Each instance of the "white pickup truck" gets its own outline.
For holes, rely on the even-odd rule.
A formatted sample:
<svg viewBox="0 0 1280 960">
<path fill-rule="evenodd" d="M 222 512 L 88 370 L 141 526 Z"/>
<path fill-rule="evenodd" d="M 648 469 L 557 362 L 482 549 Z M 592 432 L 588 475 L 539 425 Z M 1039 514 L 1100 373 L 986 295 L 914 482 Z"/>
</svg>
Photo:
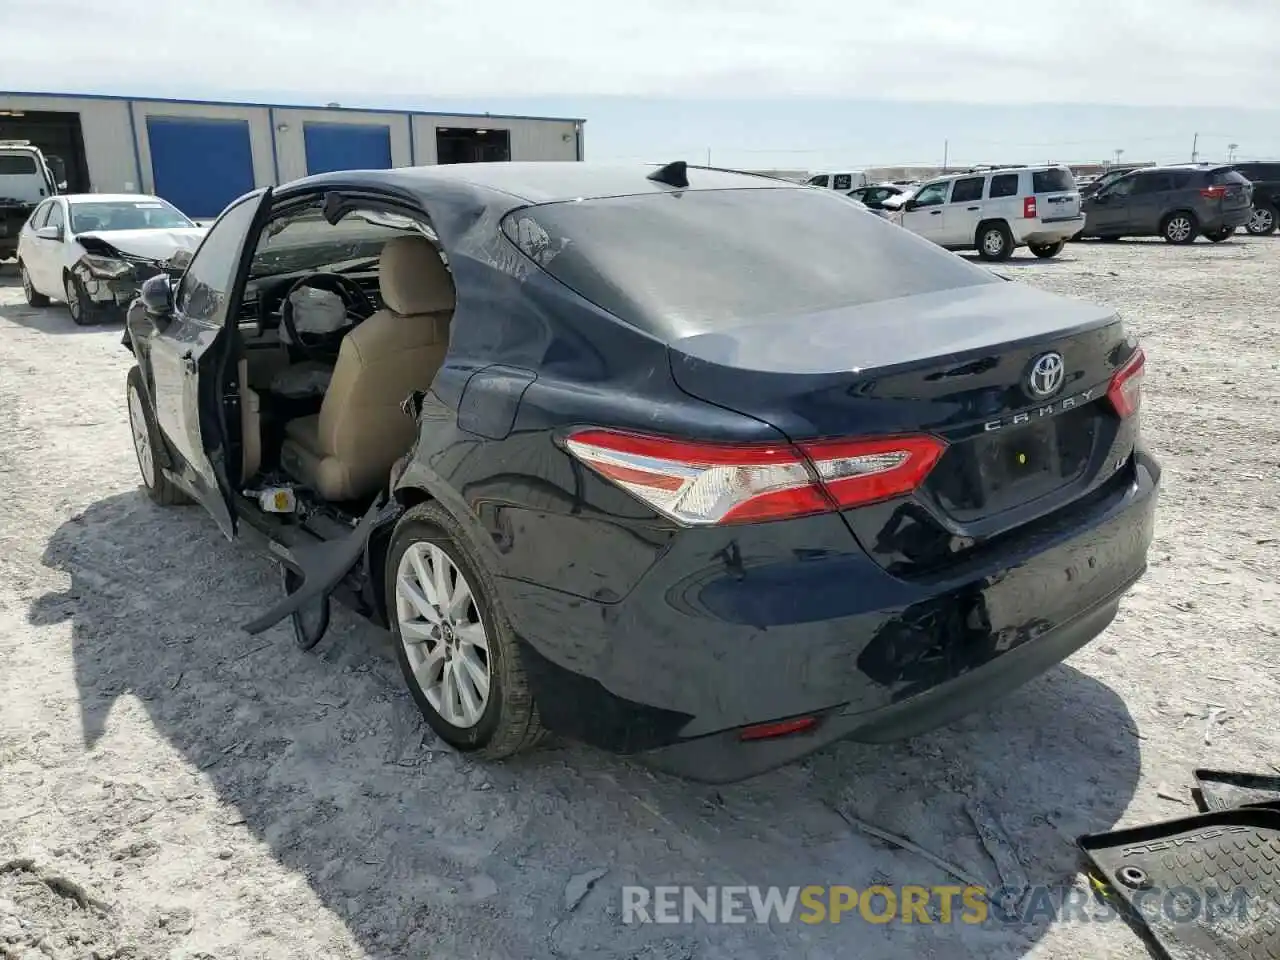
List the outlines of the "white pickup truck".
<svg viewBox="0 0 1280 960">
<path fill-rule="evenodd" d="M 38 148 L 27 141 L 15 140 L 0 140 L 0 261 L 15 256 L 21 228 L 38 204 L 66 187 L 61 161 L 57 158 L 46 158 Z"/>
</svg>

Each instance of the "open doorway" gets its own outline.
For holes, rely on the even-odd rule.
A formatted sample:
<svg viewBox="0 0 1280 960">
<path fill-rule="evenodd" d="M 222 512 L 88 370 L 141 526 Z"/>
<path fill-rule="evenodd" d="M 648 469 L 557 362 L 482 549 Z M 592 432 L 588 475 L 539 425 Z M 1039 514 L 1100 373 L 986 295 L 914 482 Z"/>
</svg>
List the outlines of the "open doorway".
<svg viewBox="0 0 1280 960">
<path fill-rule="evenodd" d="M 495 130 L 480 128 L 436 128 L 437 163 L 442 164 L 506 161 L 511 160 L 510 143 L 510 132 L 506 130 Z"/>
<path fill-rule="evenodd" d="M 55 168 L 52 158 L 60 158 L 66 179 L 68 193 L 89 193 L 91 189 L 81 129 L 81 120 L 79 112 L 29 111 L 0 109 L 0 140 L 24 140 L 39 148 Z"/>
</svg>

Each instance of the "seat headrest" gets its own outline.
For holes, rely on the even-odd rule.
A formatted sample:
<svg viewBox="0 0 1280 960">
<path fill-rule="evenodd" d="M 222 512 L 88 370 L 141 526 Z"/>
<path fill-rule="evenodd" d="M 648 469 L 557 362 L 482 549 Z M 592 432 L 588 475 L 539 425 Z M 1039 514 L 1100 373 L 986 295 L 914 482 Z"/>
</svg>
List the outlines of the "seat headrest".
<svg viewBox="0 0 1280 960">
<path fill-rule="evenodd" d="M 423 236 L 404 236 L 389 240 L 382 248 L 379 269 L 380 290 L 383 301 L 390 310 L 398 314 L 407 315 L 439 312 L 452 310 L 455 302 L 454 286 L 450 275 L 434 246 Z"/>
</svg>

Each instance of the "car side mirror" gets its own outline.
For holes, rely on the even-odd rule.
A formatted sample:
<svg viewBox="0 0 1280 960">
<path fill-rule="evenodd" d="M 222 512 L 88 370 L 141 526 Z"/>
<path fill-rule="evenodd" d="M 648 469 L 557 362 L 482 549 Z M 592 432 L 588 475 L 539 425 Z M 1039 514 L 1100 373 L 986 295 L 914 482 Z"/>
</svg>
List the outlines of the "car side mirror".
<svg viewBox="0 0 1280 960">
<path fill-rule="evenodd" d="M 1096 203 L 1103 204 L 1109 203 L 1111 198 L 1110 194 L 1101 192 L 1093 194 L 1092 198 Z"/>
<path fill-rule="evenodd" d="M 918 205 L 914 199 L 909 199 L 901 204 L 900 209 L 904 211 L 907 211 L 916 209 Z"/>
<path fill-rule="evenodd" d="M 56 226 L 48 226 L 39 228 L 36 232 L 36 236 L 41 239 L 59 241 L 63 240 L 63 228 Z"/>
<path fill-rule="evenodd" d="M 158 274 L 145 281 L 142 285 L 139 298 L 147 312 L 154 317 L 167 317 L 173 312 L 173 288 L 171 278 L 164 274 Z"/>
</svg>

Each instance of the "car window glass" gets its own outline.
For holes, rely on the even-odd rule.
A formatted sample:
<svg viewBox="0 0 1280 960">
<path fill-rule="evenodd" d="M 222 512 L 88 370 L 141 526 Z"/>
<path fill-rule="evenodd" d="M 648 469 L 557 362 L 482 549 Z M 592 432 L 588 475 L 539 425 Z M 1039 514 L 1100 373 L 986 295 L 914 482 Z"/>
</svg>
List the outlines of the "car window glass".
<svg viewBox="0 0 1280 960">
<path fill-rule="evenodd" d="M 951 202 L 966 202 L 978 200 L 982 198 L 985 181 L 983 176 L 956 180 L 952 193 Z"/>
<path fill-rule="evenodd" d="M 31 216 L 27 226 L 34 230 L 38 230 L 46 224 L 49 211 L 54 202 L 46 201 L 38 206 Z"/>
<path fill-rule="evenodd" d="M 1036 194 L 1067 192 L 1075 191 L 1075 180 L 1067 168 L 1052 168 L 1047 170 L 1032 171 L 1032 191 Z"/>
<path fill-rule="evenodd" d="M 196 226 L 188 218 L 166 202 L 157 198 L 141 198 L 129 201 L 75 201 L 70 203 L 70 214 L 73 233 L 79 233 L 94 230 L 124 230 L 181 228 Z"/>
<path fill-rule="evenodd" d="M 49 215 L 45 225 L 51 227 L 64 228 L 64 217 L 60 203 L 54 202 L 50 204 Z"/>
<path fill-rule="evenodd" d="M 1230 185 L 1241 184 L 1247 182 L 1247 178 L 1237 171 L 1232 169 L 1223 169 L 1212 172 L 1210 180 L 1213 185 Z"/>
<path fill-rule="evenodd" d="M 938 205 L 945 202 L 952 181 L 943 182 L 930 184 L 924 187 L 915 195 L 914 202 L 917 207 Z"/>
<path fill-rule="evenodd" d="M 1018 194 L 1019 174 L 1002 174 L 993 176 L 990 181 L 989 198 L 996 198 L 1014 196 Z"/>
<path fill-rule="evenodd" d="M 809 180 L 808 184 L 813 186 L 826 187 L 829 185 L 829 177 L 824 174 L 822 175 L 816 175 Z"/>
<path fill-rule="evenodd" d="M 1181 172 L 1168 175 L 1169 181 L 1169 188 L 1174 190 L 1183 189 L 1191 185 L 1194 179 L 1194 174 L 1189 172 Z"/>
<path fill-rule="evenodd" d="M 581 296 L 618 317 L 667 340 L 716 332 L 747 323 L 792 323 L 812 313 L 1001 280 L 906 230 L 860 212 L 836 193 L 781 187 L 767 190 L 709 190 L 627 196 L 538 205 L 514 211 L 503 220 L 503 233 L 534 263 Z M 950 183 L 931 184 L 944 196 Z"/>
<path fill-rule="evenodd" d="M 1141 195 L 1167 191 L 1172 189 L 1172 177 L 1168 174 L 1152 174 L 1139 175 L 1131 192 L 1135 195 Z"/>
<path fill-rule="evenodd" d="M 224 212 L 202 242 L 182 279 L 177 298 L 177 309 L 188 318 L 208 321 L 213 320 L 225 302 L 233 282 L 243 241 L 256 213 L 261 198 L 255 195 Z"/>
<path fill-rule="evenodd" d="M 1130 176 L 1118 180 L 1104 191 L 1108 196 L 1117 197 L 1126 197 L 1135 192 L 1139 177 Z"/>
<path fill-rule="evenodd" d="M 852 183 L 852 175 L 847 173 L 834 175 L 833 180 L 833 188 L 837 190 L 850 190 Z"/>
<path fill-rule="evenodd" d="M 38 170 L 34 155 L 25 152 L 13 154 L 0 154 L 0 176 L 16 176 L 36 174 Z"/>
</svg>

